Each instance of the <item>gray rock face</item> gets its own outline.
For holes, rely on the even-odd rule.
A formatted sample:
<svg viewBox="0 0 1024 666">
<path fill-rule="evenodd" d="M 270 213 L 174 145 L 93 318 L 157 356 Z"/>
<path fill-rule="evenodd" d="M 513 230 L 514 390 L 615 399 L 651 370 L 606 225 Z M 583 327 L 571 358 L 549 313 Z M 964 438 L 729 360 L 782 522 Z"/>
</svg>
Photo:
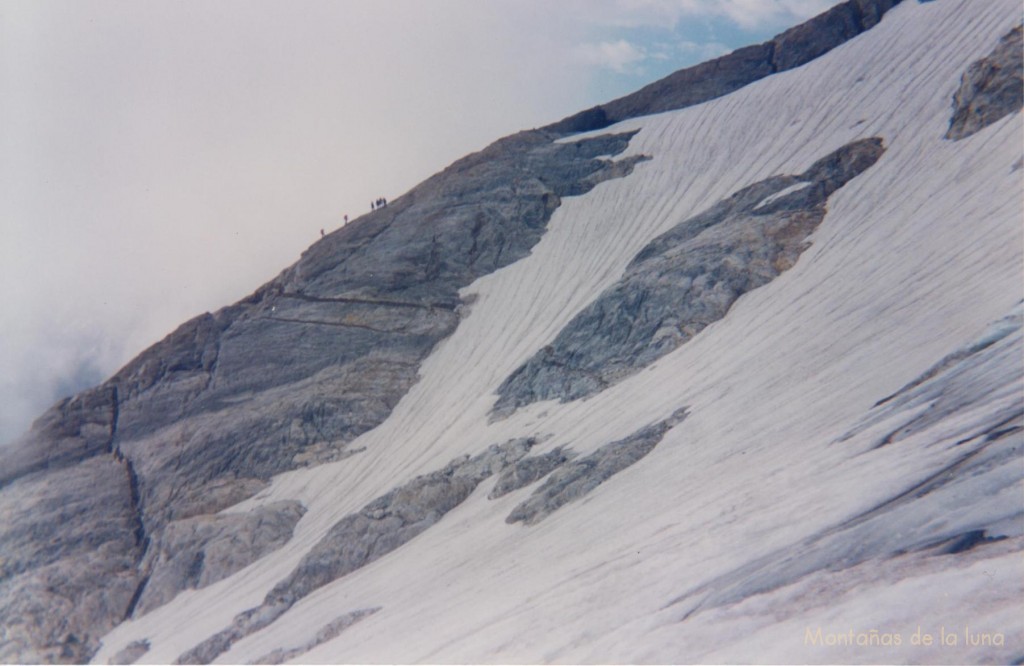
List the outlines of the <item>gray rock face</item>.
<svg viewBox="0 0 1024 666">
<path fill-rule="evenodd" d="M 153 572 L 148 578 L 134 610 L 134 615 L 140 615 L 167 602 L 183 589 L 204 587 L 225 578 L 287 542 L 291 537 L 295 526 L 305 511 L 300 502 L 277 502 L 244 514 L 203 515 L 170 522 L 152 537 L 140 570 Z"/>
<path fill-rule="evenodd" d="M 272 516 L 214 517 L 216 513 L 260 491 L 275 473 L 352 455 L 346 444 L 382 422 L 417 378 L 419 364 L 458 324 L 459 289 L 477 278 L 528 255 L 563 197 L 583 194 L 603 180 L 628 175 L 641 156 L 613 162 L 606 157 L 624 151 L 631 133 L 556 144 L 559 133 L 531 130 L 507 138 L 456 163 L 382 209 L 356 220 L 313 245 L 296 264 L 242 302 L 191 320 L 133 360 L 107 382 L 59 404 L 43 415 L 18 445 L 0 451 L 0 506 L 18 506 L 28 474 L 52 475 L 29 483 L 64 489 L 66 502 L 92 502 L 85 495 L 99 468 L 113 478 L 103 486 L 126 501 L 107 503 L 109 515 L 87 514 L 88 523 L 51 522 L 48 526 L 12 509 L 3 548 L 6 579 L 0 598 L 0 624 L 9 637 L 3 644 L 8 660 L 35 662 L 64 658 L 87 662 L 98 637 L 129 615 L 149 611 L 185 588 L 202 585 L 243 566 L 287 540 L 296 516 L 292 508 Z M 47 530 L 55 544 L 89 532 L 92 545 L 105 534 L 108 565 L 81 564 L 88 554 L 68 554 L 42 537 Z M 44 567 L 51 592 L 31 593 Z M 125 532 L 108 536 L 106 520 L 123 522 Z M 229 553 L 231 534 L 241 539 L 237 552 Z M 88 569 L 88 583 L 76 573 Z"/>
<path fill-rule="evenodd" d="M 1019 111 L 1024 107 L 1024 43 L 1021 26 L 1017 26 L 1003 37 L 993 51 L 987 56 L 971 64 L 961 77 L 961 84 L 953 99 L 953 112 L 945 138 L 953 140 L 963 139 L 1006 116 Z"/>
<path fill-rule="evenodd" d="M 849 0 L 761 44 L 739 49 L 725 56 L 678 71 L 631 94 L 566 118 L 548 127 L 552 131 L 577 132 L 599 129 L 630 118 L 693 106 L 725 95 L 767 76 L 805 64 L 876 25 L 887 11 L 901 0 Z"/>
<path fill-rule="evenodd" d="M 76 465 L 25 475 L 4 487 L 0 500 L 0 663 L 85 663 L 98 646 L 98 639 L 125 617 L 140 579 L 135 568 L 143 548 L 137 529 L 137 518 L 126 466 L 109 455 L 96 455 Z"/>
<path fill-rule="evenodd" d="M 358 220 L 314 244 L 293 267 L 241 303 L 191 321 L 123 369 L 111 382 L 121 388 L 118 447 L 136 463 L 148 527 L 155 529 L 167 519 L 215 512 L 247 495 L 257 483 L 296 466 L 343 455 L 345 444 L 383 421 L 416 378 L 420 361 L 458 325 L 458 289 L 481 276 L 525 256 L 540 238 L 561 197 L 582 194 L 604 178 L 625 176 L 639 158 L 615 165 L 596 157 L 622 152 L 632 135 L 607 136 L 574 143 L 554 143 L 555 134 L 536 131 L 517 134 L 458 162 L 384 208 Z M 211 501 L 210 485 L 233 483 L 239 492 L 222 491 L 223 501 Z"/>
<path fill-rule="evenodd" d="M 282 664 L 303 654 L 323 643 L 335 638 L 348 628 L 365 618 L 379 611 L 381 607 L 357 610 L 340 616 L 326 625 L 317 633 L 313 639 L 299 646 L 286 649 L 278 649 L 262 656 L 252 663 L 257 664 Z"/>
<path fill-rule="evenodd" d="M 230 648 L 234 642 L 271 624 L 301 599 L 317 589 L 393 551 L 438 522 L 445 514 L 463 502 L 483 480 L 503 470 L 525 456 L 535 443 L 533 438 L 520 438 L 499 446 L 495 444 L 476 457 L 463 456 L 438 471 L 418 477 L 374 500 L 357 512 L 342 519 L 304 556 L 294 571 L 270 591 L 261 605 L 239 614 L 231 625 L 179 656 L 176 664 L 209 663 Z"/>
<path fill-rule="evenodd" d="M 564 197 L 584 194 L 603 180 L 627 176 L 643 156 L 611 161 L 629 145 L 630 133 L 555 143 L 569 132 L 601 126 L 617 119 L 711 99 L 782 68 L 795 66 L 877 20 L 892 0 L 852 0 L 823 18 L 831 36 L 818 39 L 816 26 L 679 75 L 568 122 L 511 136 L 459 161 L 383 208 L 356 220 L 313 245 L 296 264 L 237 304 L 196 317 L 138 356 L 105 383 L 50 408 L 17 445 L 0 451 L 0 504 L 6 520 L 0 530 L 0 660 L 28 662 L 89 661 L 99 636 L 127 617 L 155 608 L 185 587 L 204 584 L 278 547 L 294 524 L 294 506 L 264 517 L 270 523 L 256 529 L 251 518 L 214 515 L 261 490 L 277 472 L 352 456 L 348 443 L 381 423 L 417 379 L 419 364 L 460 322 L 459 290 L 478 278 L 526 256 L 543 235 L 551 215 Z M 379 555 L 432 522 L 446 504 L 440 502 L 424 515 L 399 509 L 384 522 L 364 515 L 369 552 Z M 288 604 L 273 600 L 241 617 L 241 627 L 271 622 Z M 477 475 L 464 472 L 438 487 L 449 501 L 457 500 Z M 223 633 L 194 657 L 218 653 L 234 639 Z M 297 590 L 318 578 L 313 560 L 308 571 L 294 581 Z M 519 480 L 538 472 L 550 459 L 525 466 Z M 238 552 L 228 553 L 228 534 L 243 535 Z M 61 518 L 69 506 L 78 512 L 74 522 Z M 346 565 L 333 561 L 324 570 L 342 571 Z"/>
<path fill-rule="evenodd" d="M 489 499 L 496 499 L 509 493 L 529 485 L 546 476 L 555 469 L 563 465 L 577 456 L 570 450 L 559 447 L 547 453 L 537 456 L 526 457 L 511 465 L 502 472 L 489 495 Z"/>
<path fill-rule="evenodd" d="M 574 318 L 553 341 L 501 383 L 493 415 L 503 418 L 525 404 L 556 398 L 564 402 L 593 395 L 679 347 L 712 322 L 722 318 L 741 295 L 763 285 L 793 265 L 806 246 L 805 240 L 824 218 L 828 196 L 876 162 L 884 150 L 880 138 L 856 141 L 825 157 L 799 176 L 776 176 L 747 187 L 695 217 L 686 220 L 648 244 L 628 266 L 623 277 Z"/>
<path fill-rule="evenodd" d="M 69 466 L 101 453 L 109 452 L 117 421 L 117 391 L 111 387 L 96 387 L 60 402 L 37 419 L 28 433 L 0 453 L 0 488 L 17 478 L 41 470 L 51 470 Z"/>
<path fill-rule="evenodd" d="M 506 519 L 506 523 L 522 522 L 527 525 L 536 524 L 566 504 L 584 496 L 605 481 L 621 471 L 633 465 L 652 451 L 662 439 L 667 431 L 685 419 L 687 411 L 683 408 L 678 410 L 669 418 L 641 429 L 624 439 L 605 445 L 586 457 L 566 464 L 552 473 L 542 485 L 525 501 L 513 509 Z"/>
</svg>

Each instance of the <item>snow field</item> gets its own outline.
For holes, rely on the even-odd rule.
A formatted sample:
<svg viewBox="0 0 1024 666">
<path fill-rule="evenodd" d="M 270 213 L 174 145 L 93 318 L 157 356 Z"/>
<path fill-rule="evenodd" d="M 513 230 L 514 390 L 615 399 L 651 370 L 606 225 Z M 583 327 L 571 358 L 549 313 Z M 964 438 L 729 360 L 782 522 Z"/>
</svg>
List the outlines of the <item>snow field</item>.
<svg viewBox="0 0 1024 666">
<path fill-rule="evenodd" d="M 512 437 L 552 435 L 533 454 L 564 444 L 584 454 L 688 405 L 691 413 L 648 457 L 534 527 L 505 525 L 504 518 L 534 487 L 489 502 L 490 480 L 430 530 L 391 554 L 311 594 L 268 628 L 237 643 L 220 661 L 243 664 L 276 648 L 300 644 L 337 616 L 363 607 L 384 608 L 298 660 L 313 662 L 763 661 L 864 661 L 874 653 L 818 653 L 803 645 L 804 626 L 855 626 L 982 622 L 1022 637 L 1021 622 L 1006 610 L 1021 591 L 1002 582 L 1022 579 L 1019 552 L 958 565 L 956 559 L 889 561 L 801 579 L 796 584 L 680 621 L 687 604 L 665 607 L 683 594 L 878 505 L 950 463 L 961 451 L 934 444 L 1020 396 L 1009 367 L 1002 401 L 894 446 L 867 453 L 886 423 L 839 444 L 834 442 L 880 399 L 896 391 L 1008 312 L 1021 300 L 1022 243 L 1019 158 L 1022 132 L 1020 113 L 957 143 L 943 139 L 960 73 L 1020 20 L 1019 2 L 928 2 L 903 2 L 872 30 L 803 67 L 773 76 L 705 105 L 625 122 L 601 133 L 641 128 L 626 154 L 652 155 L 626 178 L 604 182 L 585 196 L 565 199 L 531 256 L 474 283 L 463 293 L 480 295 L 469 316 L 426 360 L 417 383 L 386 422 L 352 444 L 367 451 L 341 462 L 280 475 L 269 490 L 234 510 L 281 499 L 300 499 L 309 509 L 288 545 L 219 584 L 179 595 L 172 603 L 110 632 L 94 661 L 101 663 L 130 641 L 147 637 L 153 647 L 140 662 L 169 662 L 258 603 L 338 519 L 413 477 Z M 487 423 L 495 388 L 606 287 L 650 239 L 744 186 L 777 173 L 797 173 L 849 141 L 881 136 L 888 150 L 876 165 L 834 194 L 811 246 L 789 272 L 741 298 L 725 318 L 646 370 L 587 401 L 530 405 L 503 422 Z M 970 652 L 905 652 L 877 658 L 969 660 Z"/>
</svg>

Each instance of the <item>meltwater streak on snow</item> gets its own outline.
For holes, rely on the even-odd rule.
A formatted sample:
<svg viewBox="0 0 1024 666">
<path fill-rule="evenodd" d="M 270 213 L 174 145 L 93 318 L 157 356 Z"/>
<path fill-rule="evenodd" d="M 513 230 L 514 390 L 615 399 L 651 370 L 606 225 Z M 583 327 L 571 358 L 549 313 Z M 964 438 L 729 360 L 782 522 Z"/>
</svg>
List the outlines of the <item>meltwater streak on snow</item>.
<svg viewBox="0 0 1024 666">
<path fill-rule="evenodd" d="M 792 591 L 776 591 L 771 610 L 711 610 L 680 624 L 684 609 L 665 605 L 694 588 L 869 509 L 940 469 L 959 453 L 915 439 L 868 454 L 874 431 L 834 444 L 877 401 L 899 389 L 1008 312 L 1021 298 L 1020 175 L 1010 172 L 1022 138 L 1020 113 L 957 143 L 943 139 L 960 73 L 1020 20 L 1017 0 L 980 3 L 945 1 L 920 5 L 907 1 L 888 14 L 879 26 L 804 67 L 774 76 L 705 105 L 627 122 L 603 132 L 643 128 L 626 153 L 652 155 L 627 178 L 603 183 L 585 196 L 565 199 L 531 256 L 472 284 L 463 293 L 479 295 L 470 315 L 421 367 L 422 377 L 383 425 L 353 443 L 367 452 L 341 462 L 283 474 L 262 496 L 243 505 L 297 497 L 309 507 L 290 544 L 223 582 L 192 592 L 111 632 L 94 660 L 99 663 L 134 639 L 148 638 L 153 648 L 140 661 L 170 661 L 258 603 L 338 519 L 414 476 L 439 468 L 452 458 L 516 436 L 553 434 L 534 454 L 563 444 L 585 453 L 688 405 L 691 413 L 646 459 L 607 482 L 586 500 L 566 506 L 535 527 L 508 526 L 503 519 L 533 488 L 488 501 L 490 482 L 410 544 L 310 595 L 268 628 L 238 643 L 220 659 L 238 664 L 306 641 L 337 616 L 378 605 L 383 609 L 299 659 L 319 662 L 426 661 L 733 660 L 816 660 L 802 643 L 804 624 L 913 618 L 957 618 L 934 590 L 948 588 L 957 602 L 985 587 L 977 566 L 989 566 L 1008 581 L 1021 569 L 1006 557 L 958 570 L 950 563 L 910 571 L 898 597 L 867 585 L 853 589 L 835 609 L 808 611 Z M 742 297 L 726 317 L 650 368 L 585 402 L 532 404 L 506 420 L 487 424 L 495 387 L 621 274 L 628 261 L 652 238 L 747 184 L 778 173 L 800 173 L 817 159 L 854 139 L 882 136 L 888 149 L 877 164 L 831 197 L 828 214 L 798 264 L 771 283 Z M 1009 628 L 999 591 L 985 590 L 994 614 L 967 620 Z M 817 577 L 824 588 L 856 579 L 857 570 Z M 912 653 L 887 652 L 879 659 L 907 659 Z"/>
<path fill-rule="evenodd" d="M 790 194 L 805 188 L 812 184 L 809 180 L 804 182 L 800 182 L 785 188 L 765 198 L 756 206 L 752 209 L 755 211 L 768 205 Z"/>
</svg>

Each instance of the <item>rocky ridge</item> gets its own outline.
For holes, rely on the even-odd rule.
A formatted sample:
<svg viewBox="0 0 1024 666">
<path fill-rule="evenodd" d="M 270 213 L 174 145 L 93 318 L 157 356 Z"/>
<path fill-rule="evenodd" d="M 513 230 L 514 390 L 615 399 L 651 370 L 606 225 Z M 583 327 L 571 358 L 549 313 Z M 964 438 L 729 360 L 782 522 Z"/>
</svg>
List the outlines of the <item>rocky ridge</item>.
<svg viewBox="0 0 1024 666">
<path fill-rule="evenodd" d="M 509 376 L 498 389 L 499 398 L 494 407 L 494 416 L 505 417 L 526 404 L 553 398 L 565 402 L 593 395 L 636 372 L 682 345 L 714 321 L 721 319 L 740 296 L 769 282 L 794 264 L 807 245 L 806 239 L 824 219 L 828 197 L 877 161 L 884 151 L 880 138 L 856 141 L 820 159 L 802 174 L 775 176 L 749 186 L 694 217 L 683 221 L 650 243 L 631 262 L 622 278 L 582 311 L 549 344 Z"/>
<path fill-rule="evenodd" d="M 742 48 L 726 55 L 676 72 L 633 93 L 568 117 L 548 127 L 553 130 L 574 132 L 600 129 L 626 119 L 688 107 L 721 97 L 765 77 L 803 65 L 876 25 L 888 11 L 902 0 L 848 0 L 809 20 L 780 34 L 765 43 Z"/>
<path fill-rule="evenodd" d="M 217 513 L 260 491 L 275 473 L 353 455 L 345 444 L 382 422 L 416 379 L 419 362 L 459 324 L 460 287 L 528 254 L 563 197 L 584 194 L 605 178 L 626 177 L 643 156 L 611 160 L 628 145 L 630 134 L 556 143 L 560 134 L 531 130 L 509 137 L 457 162 L 384 208 L 353 222 L 312 246 L 298 263 L 240 303 L 191 320 L 136 358 L 106 383 L 54 406 L 0 462 L 0 509 L 13 516 L 43 486 L 60 495 L 64 503 L 94 507 L 97 520 L 117 520 L 129 529 L 111 534 L 93 525 L 90 550 L 78 547 L 65 527 L 48 553 L 59 573 L 81 569 L 99 548 L 110 552 L 104 566 L 91 565 L 88 588 L 100 607 L 77 605 L 59 617 L 51 616 L 48 595 L 27 596 L 27 588 L 65 588 L 31 557 L 51 519 L 14 521 L 24 536 L 4 543 L 17 565 L 0 582 L 0 617 L 5 633 L 0 660 L 87 662 L 97 638 L 125 618 L 153 609 L 188 587 L 202 586 L 228 576 L 288 540 L 300 513 L 295 506 L 267 507 L 260 516 Z M 102 501 L 91 488 L 98 483 L 116 492 L 120 502 Z M 238 554 L 228 555 L 217 543 L 237 539 Z"/>
<path fill-rule="evenodd" d="M 895 1 L 852 0 L 770 42 L 676 74 L 633 95 L 543 129 L 517 134 L 459 161 L 389 205 L 324 238 L 305 252 L 298 263 L 239 303 L 193 319 L 136 358 L 104 384 L 61 402 L 42 416 L 18 445 L 0 454 L 0 511 L 8 518 L 0 530 L 0 661 L 86 662 L 95 651 L 99 637 L 121 621 L 154 609 L 183 589 L 202 586 L 229 575 L 287 541 L 303 510 L 293 502 L 265 507 L 257 514 L 234 514 L 225 510 L 263 489 L 276 473 L 357 454 L 347 443 L 384 421 L 417 377 L 418 364 L 460 323 L 460 287 L 528 255 L 563 198 L 583 194 L 605 179 L 627 177 L 644 156 L 612 160 L 628 147 L 629 133 L 564 142 L 571 132 L 605 126 L 617 120 L 707 101 L 770 74 L 802 64 L 874 25 Z M 571 460 L 571 453 L 559 450 L 511 474 L 528 457 L 489 472 L 510 475 L 509 486 L 533 483 Z M 302 589 L 323 572 L 345 569 L 312 561 L 287 589 Z M 342 529 L 339 536 L 316 553 L 332 563 L 356 535 Z M 421 522 L 437 519 L 435 507 L 398 530 L 414 536 Z M 379 541 L 378 556 L 405 542 L 389 534 Z M 250 619 L 255 627 L 276 611 Z M 138 658 L 141 644 L 123 659 Z"/>
</svg>

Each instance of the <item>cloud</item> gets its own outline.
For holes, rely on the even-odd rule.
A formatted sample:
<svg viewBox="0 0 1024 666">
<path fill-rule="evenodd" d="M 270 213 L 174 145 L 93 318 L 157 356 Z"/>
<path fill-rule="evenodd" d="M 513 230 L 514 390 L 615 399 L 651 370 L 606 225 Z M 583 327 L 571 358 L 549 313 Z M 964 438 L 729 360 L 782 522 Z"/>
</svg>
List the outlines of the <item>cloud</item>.
<svg viewBox="0 0 1024 666">
<path fill-rule="evenodd" d="M 544 5 L 491 5 L 469 0 L 371 2 L 182 1 L 141 3 L 107 0 L 79 3 L 39 0 L 0 5 L 0 238 L 0 378 L 0 441 L 11 439 L 65 392 L 98 375 L 105 377 L 186 319 L 242 298 L 296 260 L 324 229 L 336 229 L 345 213 L 355 220 L 377 196 L 395 197 L 458 158 L 512 132 L 554 121 L 586 106 L 586 67 L 570 58 L 571 46 L 582 39 L 568 16 L 549 13 L 538 23 Z"/>
<path fill-rule="evenodd" d="M 623 39 L 612 42 L 587 43 L 577 46 L 574 51 L 575 57 L 584 64 L 606 68 L 621 74 L 639 72 L 641 63 L 648 57 L 643 49 Z"/>
<path fill-rule="evenodd" d="M 241 299 L 294 261 L 326 229 L 336 228 L 344 214 L 355 220 L 377 196 L 395 197 L 460 157 L 512 132 L 551 122 L 639 87 L 648 76 L 746 44 L 695 26 L 750 25 L 764 20 L 793 22 L 831 3 L 826 0 L 543 0 L 325 1 L 224 0 L 128 1 L 10 0 L 0 6 L 0 290 L 0 443 L 17 434 L 62 395 L 112 373 L 185 320 Z"/>
<path fill-rule="evenodd" d="M 723 19 L 745 30 L 763 29 L 767 27 L 785 27 L 811 17 L 836 4 L 841 0 L 579 0 L 578 9 L 588 8 L 590 19 L 597 23 L 625 28 L 648 27 L 677 28 L 682 20 Z"/>
<path fill-rule="evenodd" d="M 820 13 L 837 3 L 835 0 L 724 0 L 720 2 L 702 2 L 700 9 L 704 11 L 714 11 L 736 23 L 740 27 L 748 30 L 766 24 L 785 26 L 804 20 Z"/>
<path fill-rule="evenodd" d="M 726 45 L 720 42 L 712 41 L 702 43 L 686 40 L 682 40 L 675 45 L 678 52 L 690 56 L 695 56 L 700 60 L 706 60 L 718 57 L 724 55 L 732 50 Z"/>
</svg>

